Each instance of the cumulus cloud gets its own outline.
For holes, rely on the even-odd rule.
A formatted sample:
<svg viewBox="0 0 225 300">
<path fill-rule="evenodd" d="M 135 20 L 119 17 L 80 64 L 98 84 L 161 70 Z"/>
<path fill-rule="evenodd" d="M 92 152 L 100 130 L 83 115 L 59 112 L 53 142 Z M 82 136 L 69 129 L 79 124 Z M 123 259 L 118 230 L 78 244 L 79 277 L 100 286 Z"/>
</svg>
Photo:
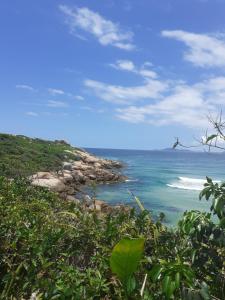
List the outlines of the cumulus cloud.
<svg viewBox="0 0 225 300">
<path fill-rule="evenodd" d="M 112 64 L 110 64 L 110 66 L 116 69 L 121 70 L 134 72 L 133 71 L 136 69 L 134 63 L 132 61 L 128 60 L 117 60 L 116 63 Z"/>
<path fill-rule="evenodd" d="M 139 106 L 133 106 L 133 105 L 117 109 L 117 117 L 123 120 L 133 123 L 137 123 L 144 122 L 156 125 L 179 124 L 186 127 L 201 128 L 205 128 L 208 123 L 206 116 L 210 114 L 216 116 L 218 111 L 218 107 L 225 106 L 225 85 L 221 85 L 221 82 L 225 81 L 225 77 L 217 77 L 192 85 L 183 84 L 171 86 L 162 99 L 150 104 Z M 218 95 L 224 95 L 222 96 L 218 102 Z M 217 85 L 213 85 L 214 81 Z"/>
<path fill-rule="evenodd" d="M 17 83 L 16 88 L 21 89 L 27 90 L 30 91 L 34 91 L 35 89 L 29 85 L 22 84 L 18 84 Z"/>
<path fill-rule="evenodd" d="M 159 126 L 171 124 L 176 124 L 188 127 L 195 127 L 204 128 L 208 125 L 207 116 L 210 114 L 216 116 L 219 109 L 225 107 L 225 77 L 221 76 L 217 76 L 192 84 L 188 84 L 182 81 L 163 80 L 158 77 L 157 79 L 144 78 L 144 84 L 135 86 L 124 86 L 108 84 L 98 81 L 88 79 L 84 81 L 85 86 L 92 90 L 98 97 L 117 106 L 119 105 L 124 106 L 115 108 L 117 118 L 132 123 L 139 123 L 143 122 Z M 119 69 L 133 72 L 137 70 L 134 64 L 124 64 L 119 61 L 115 66 Z M 142 76 L 140 72 L 137 71 L 140 76 Z"/>
<path fill-rule="evenodd" d="M 189 49 L 184 53 L 184 59 L 192 63 L 197 66 L 202 67 L 225 67 L 225 41 L 224 36 L 214 35 L 200 34 L 188 32 L 181 30 L 162 30 L 162 36 L 180 41 L 184 43 Z"/>
<path fill-rule="evenodd" d="M 146 62 L 140 67 L 135 66 L 135 65 L 132 61 L 128 60 L 118 60 L 114 63 L 109 65 L 112 67 L 118 70 L 126 71 L 134 73 L 138 75 L 140 75 L 145 78 L 156 78 L 158 77 L 157 73 L 152 70 L 149 67 L 151 66 L 152 68 L 152 64 L 148 62 Z"/>
<path fill-rule="evenodd" d="M 106 46 L 110 45 L 121 49 L 130 51 L 134 49 L 135 47 L 132 40 L 133 38 L 133 32 L 123 30 L 120 25 L 111 21 L 106 19 L 99 14 L 93 11 L 86 7 L 79 8 L 77 7 L 72 7 L 65 5 L 60 5 L 59 9 L 64 13 L 66 20 L 71 32 L 80 37 L 82 37 L 80 33 L 85 32 L 90 34 L 96 38 L 101 45 Z"/>
<path fill-rule="evenodd" d="M 88 79 L 84 81 L 84 85 L 90 89 L 100 98 L 106 101 L 119 104 L 129 104 L 129 103 L 146 99 L 155 99 L 159 98 L 163 91 L 167 90 L 168 83 L 150 79 L 142 85 L 125 87 L 125 86 L 107 84 L 102 82 Z"/>
<path fill-rule="evenodd" d="M 120 71 L 126 71 L 140 76 L 143 80 L 143 84 L 126 86 L 122 85 L 116 85 L 109 83 L 88 79 L 84 81 L 84 85 L 92 91 L 99 98 L 115 105 L 116 116 L 122 120 L 133 123 L 139 123 L 143 122 L 159 126 L 173 124 L 196 128 L 206 128 L 208 123 L 207 115 L 216 116 L 219 110 L 225 108 L 225 76 L 215 76 L 192 84 L 179 80 L 169 80 L 161 79 L 159 75 L 153 71 L 153 65 L 147 62 L 139 67 L 130 60 L 118 60 L 110 66 Z M 225 43 L 223 35 L 211 35 L 191 33 L 180 30 L 170 31 L 166 30 L 161 33 L 165 37 L 176 39 L 185 43 L 188 48 L 183 57 L 197 66 L 206 67 L 225 67 Z"/>
</svg>

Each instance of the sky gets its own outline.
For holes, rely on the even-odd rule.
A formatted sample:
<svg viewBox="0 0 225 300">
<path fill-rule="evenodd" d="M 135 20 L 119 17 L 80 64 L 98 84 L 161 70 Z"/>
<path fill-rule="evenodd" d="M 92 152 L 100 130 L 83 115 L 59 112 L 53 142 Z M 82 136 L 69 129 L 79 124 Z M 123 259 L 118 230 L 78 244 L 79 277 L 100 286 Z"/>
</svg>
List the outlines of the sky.
<svg viewBox="0 0 225 300">
<path fill-rule="evenodd" d="M 47 139 L 64 139 L 75 145 L 85 147 L 134 149 L 158 149 L 170 147 L 173 143 L 175 137 L 180 137 L 184 143 L 191 144 L 196 137 L 202 136 L 209 125 L 207 116 L 216 117 L 225 106 L 225 0 L 61 0 L 41 0 L 37 1 L 25 0 L 0 0 L 0 132 L 20 134 Z"/>
</svg>

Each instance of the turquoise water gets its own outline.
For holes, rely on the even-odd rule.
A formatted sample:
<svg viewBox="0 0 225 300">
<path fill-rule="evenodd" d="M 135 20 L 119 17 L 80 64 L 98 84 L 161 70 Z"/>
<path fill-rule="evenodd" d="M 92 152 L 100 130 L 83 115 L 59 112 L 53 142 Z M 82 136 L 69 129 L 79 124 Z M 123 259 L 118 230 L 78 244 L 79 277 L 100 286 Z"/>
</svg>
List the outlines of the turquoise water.
<svg viewBox="0 0 225 300">
<path fill-rule="evenodd" d="M 102 157 L 123 161 L 125 165 L 123 172 L 130 180 L 124 183 L 109 185 L 101 185 L 97 187 L 97 197 L 111 203 L 122 203 L 135 204 L 129 192 L 130 191 L 140 198 L 145 207 L 150 210 L 155 216 L 162 212 L 166 213 L 166 223 L 175 225 L 185 210 L 197 209 L 203 211 L 209 209 L 210 204 L 204 200 L 199 201 L 198 196 L 203 184 L 206 175 L 216 180 L 221 181 L 225 180 L 225 154 L 202 153 L 181 151 L 151 151 L 100 149 L 88 149 L 89 152 Z"/>
</svg>

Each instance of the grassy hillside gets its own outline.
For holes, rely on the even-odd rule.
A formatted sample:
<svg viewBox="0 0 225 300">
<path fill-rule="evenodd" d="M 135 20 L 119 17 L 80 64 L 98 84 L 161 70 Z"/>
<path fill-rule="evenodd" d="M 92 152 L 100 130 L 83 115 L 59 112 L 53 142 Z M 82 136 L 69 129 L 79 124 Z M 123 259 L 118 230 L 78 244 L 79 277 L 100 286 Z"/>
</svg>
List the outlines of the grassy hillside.
<svg viewBox="0 0 225 300">
<path fill-rule="evenodd" d="M 4 175 L 8 176 L 13 177 L 17 175 L 30 175 L 38 171 L 44 171 L 55 170 L 60 169 L 62 162 L 69 159 L 80 159 L 73 155 L 65 152 L 65 150 L 74 150 L 74 148 L 67 144 L 59 141 L 60 142 L 47 141 L 39 139 L 33 139 L 23 136 L 18 136 L 6 134 L 0 134 L 0 175 Z"/>
</svg>

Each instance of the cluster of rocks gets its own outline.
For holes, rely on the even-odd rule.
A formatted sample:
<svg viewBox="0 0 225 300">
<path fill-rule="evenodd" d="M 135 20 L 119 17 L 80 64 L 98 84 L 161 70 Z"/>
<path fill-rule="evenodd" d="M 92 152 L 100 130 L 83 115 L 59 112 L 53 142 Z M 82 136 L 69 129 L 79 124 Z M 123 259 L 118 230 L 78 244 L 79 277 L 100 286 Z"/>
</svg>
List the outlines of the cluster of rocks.
<svg viewBox="0 0 225 300">
<path fill-rule="evenodd" d="M 96 199 L 92 199 L 90 196 L 86 195 L 82 200 L 81 204 L 87 209 L 91 211 L 93 211 L 105 213 L 110 213 L 113 211 L 117 210 L 126 212 L 130 211 L 130 207 L 120 204 L 112 206 L 107 203 L 104 201 Z M 77 202 L 78 200 L 80 204 L 80 202 L 78 199 Z M 70 200 L 69 198 L 68 200 Z"/>
<path fill-rule="evenodd" d="M 112 183 L 121 182 L 127 179 L 118 171 L 122 166 L 121 162 L 99 158 L 85 151 L 76 149 L 72 151 L 68 150 L 64 150 L 69 154 L 74 154 L 74 160 L 63 162 L 63 166 L 61 171 L 57 172 L 39 172 L 35 174 L 31 177 L 32 184 L 34 185 L 46 187 L 55 192 L 59 193 L 59 195 L 70 200 L 76 201 L 76 193 L 80 190 L 82 186 L 86 185 L 90 185 L 93 183 Z M 104 209 L 104 205 L 108 206 L 105 202 L 101 201 L 96 203 L 94 209 L 99 210 L 99 208 Z M 91 210 L 93 204 L 91 200 L 87 201 L 87 205 Z"/>
</svg>

